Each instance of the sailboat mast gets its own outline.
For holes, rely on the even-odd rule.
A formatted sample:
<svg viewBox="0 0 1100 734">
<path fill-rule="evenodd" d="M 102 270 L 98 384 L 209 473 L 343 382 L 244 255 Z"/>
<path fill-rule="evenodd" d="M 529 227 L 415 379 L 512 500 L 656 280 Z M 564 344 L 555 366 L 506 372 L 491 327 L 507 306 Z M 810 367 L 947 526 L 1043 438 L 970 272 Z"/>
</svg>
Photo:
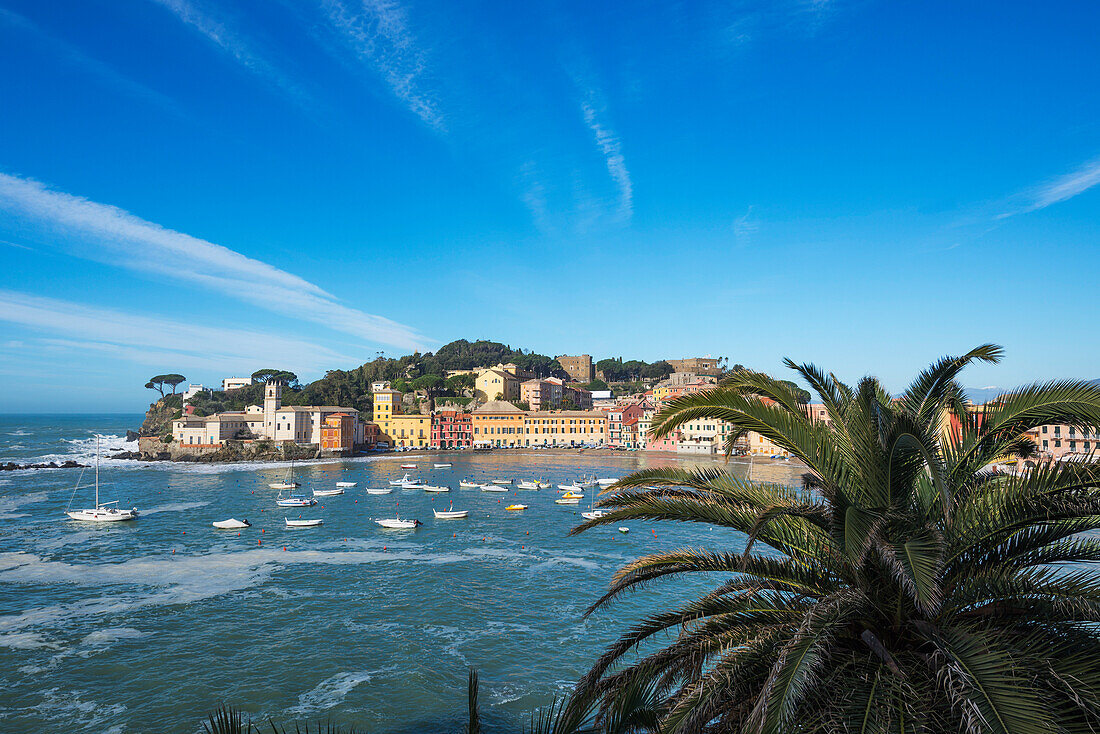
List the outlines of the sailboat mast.
<svg viewBox="0 0 1100 734">
<path fill-rule="evenodd" d="M 99 500 L 99 465 L 100 443 L 100 436 L 97 434 L 95 470 L 95 497 L 96 509 L 98 509 L 100 505 Z"/>
</svg>

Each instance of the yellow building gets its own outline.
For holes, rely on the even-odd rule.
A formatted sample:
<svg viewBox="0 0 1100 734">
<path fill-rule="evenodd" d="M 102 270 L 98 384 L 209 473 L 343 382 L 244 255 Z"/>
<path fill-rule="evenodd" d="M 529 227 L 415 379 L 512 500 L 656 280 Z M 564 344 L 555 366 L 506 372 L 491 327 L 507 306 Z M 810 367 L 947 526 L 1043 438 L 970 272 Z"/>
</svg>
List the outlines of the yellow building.
<svg viewBox="0 0 1100 734">
<path fill-rule="evenodd" d="M 474 447 L 485 446 L 500 448 L 523 446 L 525 415 L 524 411 L 505 401 L 492 400 L 472 412 L 472 435 Z"/>
<path fill-rule="evenodd" d="M 602 411 L 532 411 L 523 416 L 523 446 L 575 446 L 606 443 L 607 431 L 607 414 Z"/>
<path fill-rule="evenodd" d="M 427 415 L 412 414 L 408 415 L 402 413 L 402 392 L 378 385 L 372 392 L 374 403 L 374 423 L 378 426 L 380 433 L 377 440 L 398 447 L 426 448 L 430 445 L 431 435 L 431 417 Z"/>
<path fill-rule="evenodd" d="M 516 375 L 503 369 L 489 368 L 480 371 L 475 381 L 475 388 L 486 396 L 486 401 L 512 400 L 519 398 L 520 382 Z"/>
</svg>

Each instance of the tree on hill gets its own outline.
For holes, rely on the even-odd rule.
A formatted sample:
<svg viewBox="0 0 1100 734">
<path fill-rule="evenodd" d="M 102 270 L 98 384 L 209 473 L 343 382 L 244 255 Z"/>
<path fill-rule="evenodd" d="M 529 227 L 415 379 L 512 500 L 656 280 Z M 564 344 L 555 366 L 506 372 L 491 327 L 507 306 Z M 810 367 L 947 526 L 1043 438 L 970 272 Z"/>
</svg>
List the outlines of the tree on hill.
<svg viewBox="0 0 1100 734">
<path fill-rule="evenodd" d="M 156 389 L 162 397 L 165 395 L 165 386 L 171 387 L 171 393 L 175 394 L 177 386 L 186 380 L 184 376 L 179 374 L 171 373 L 152 377 L 144 386 L 148 389 Z"/>
<path fill-rule="evenodd" d="M 671 365 L 664 361 L 659 361 L 647 365 L 641 369 L 640 376 L 645 379 L 654 379 L 661 380 L 667 378 L 674 371 Z"/>
<path fill-rule="evenodd" d="M 732 424 L 726 450 L 746 431 L 756 431 L 806 465 L 802 488 L 751 480 L 721 467 L 644 469 L 620 480 L 598 503 L 608 514 L 580 525 L 574 533 L 635 520 L 703 523 L 721 529 L 727 541 L 716 548 L 669 548 L 639 558 L 622 567 L 588 614 L 640 589 L 692 578 L 694 595 L 666 608 L 651 608 L 608 648 L 576 686 L 569 711 L 585 712 L 593 702 L 611 716 L 624 698 L 645 699 L 652 731 L 822 734 L 840 732 L 1082 733 L 1100 731 L 1100 538 L 1100 466 L 1090 462 L 1045 463 L 1019 475 L 995 470 L 1000 463 L 1032 457 L 1037 450 L 1028 433 L 1045 424 L 1100 426 L 1100 387 L 1076 379 L 1033 384 L 1008 393 L 981 413 L 968 412 L 958 375 L 971 362 L 999 362 L 1002 349 L 986 344 L 960 357 L 945 357 L 919 373 L 903 394 L 894 397 L 872 376 L 850 387 L 818 367 L 787 362 L 825 406 L 830 422 L 812 420 L 804 400 L 784 382 L 750 370 L 732 374 L 722 387 L 675 400 L 653 422 L 653 435 L 663 438 L 688 421 L 713 418 Z"/>
<path fill-rule="evenodd" d="M 409 383 L 409 387 L 418 391 L 423 390 L 426 394 L 428 401 L 428 408 L 429 412 L 434 411 L 435 405 L 435 397 L 445 385 L 444 379 L 438 375 L 431 374 L 419 377 L 413 380 Z"/>
</svg>

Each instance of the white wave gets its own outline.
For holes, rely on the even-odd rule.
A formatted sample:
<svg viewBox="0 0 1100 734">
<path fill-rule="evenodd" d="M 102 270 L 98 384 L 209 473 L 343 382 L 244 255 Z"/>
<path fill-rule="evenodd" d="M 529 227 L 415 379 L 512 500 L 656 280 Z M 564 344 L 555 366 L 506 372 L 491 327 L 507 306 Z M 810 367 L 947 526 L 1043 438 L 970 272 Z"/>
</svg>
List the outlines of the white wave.
<svg viewBox="0 0 1100 734">
<path fill-rule="evenodd" d="M 12 632 L 8 633 L 0 633 L 0 647 L 5 647 L 15 649 L 59 649 L 61 645 L 48 641 L 41 633 L 29 632 Z"/>
<path fill-rule="evenodd" d="M 310 691 L 300 695 L 297 706 L 287 710 L 290 715 L 298 715 L 330 709 L 341 703 L 350 691 L 362 684 L 370 682 L 374 676 L 397 669 L 387 668 L 381 670 L 373 671 L 343 672 L 335 675 L 323 681 Z"/>
<path fill-rule="evenodd" d="M 42 702 L 27 709 L 47 722 L 59 722 L 64 724 L 65 730 L 72 731 L 77 726 L 87 731 L 119 731 L 117 726 L 109 728 L 109 724 L 123 714 L 127 709 L 125 705 L 119 703 L 103 704 L 80 698 L 85 693 L 81 691 L 63 691 L 57 687 L 40 692 Z"/>
<path fill-rule="evenodd" d="M 82 638 L 75 646 L 54 655 L 42 665 L 25 665 L 18 670 L 26 675 L 35 675 L 55 668 L 68 658 L 75 656 L 82 658 L 87 658 L 104 651 L 119 642 L 146 637 L 147 633 L 128 627 L 98 629 Z M 51 648 L 58 649 L 60 645 L 48 643 Z"/>
<path fill-rule="evenodd" d="M 32 435 L 31 432 L 20 429 L 15 431 L 6 433 L 7 435 L 14 436 L 27 436 Z"/>
<path fill-rule="evenodd" d="M 201 501 L 199 502 L 186 502 L 162 505 L 140 510 L 141 516 L 145 516 L 168 512 L 179 512 L 206 506 L 212 503 L 208 501 Z"/>
<path fill-rule="evenodd" d="M 16 519 L 31 516 L 27 513 L 0 513 L 0 520 L 5 520 Z"/>
<path fill-rule="evenodd" d="M 583 558 L 577 557 L 559 556 L 535 565 L 530 568 L 531 572 L 537 572 L 549 570 L 559 566 L 569 565 L 595 572 L 602 572 L 602 567 L 597 563 Z"/>
<path fill-rule="evenodd" d="M 47 501 L 50 496 L 48 492 L 41 491 L 18 495 L 12 495 L 0 497 L 0 507 L 7 511 L 14 511 L 33 504 Z"/>
</svg>

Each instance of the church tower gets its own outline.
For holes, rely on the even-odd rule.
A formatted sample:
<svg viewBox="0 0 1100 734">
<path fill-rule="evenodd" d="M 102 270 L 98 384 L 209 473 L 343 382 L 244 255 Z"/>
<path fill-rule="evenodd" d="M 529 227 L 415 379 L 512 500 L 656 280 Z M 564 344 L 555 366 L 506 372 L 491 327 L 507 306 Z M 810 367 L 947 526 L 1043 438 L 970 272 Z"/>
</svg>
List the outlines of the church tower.
<svg viewBox="0 0 1100 734">
<path fill-rule="evenodd" d="M 265 386 L 264 409 L 264 423 L 265 435 L 269 438 L 276 438 L 276 413 L 282 405 L 282 398 L 283 384 L 279 381 L 270 381 Z"/>
</svg>

